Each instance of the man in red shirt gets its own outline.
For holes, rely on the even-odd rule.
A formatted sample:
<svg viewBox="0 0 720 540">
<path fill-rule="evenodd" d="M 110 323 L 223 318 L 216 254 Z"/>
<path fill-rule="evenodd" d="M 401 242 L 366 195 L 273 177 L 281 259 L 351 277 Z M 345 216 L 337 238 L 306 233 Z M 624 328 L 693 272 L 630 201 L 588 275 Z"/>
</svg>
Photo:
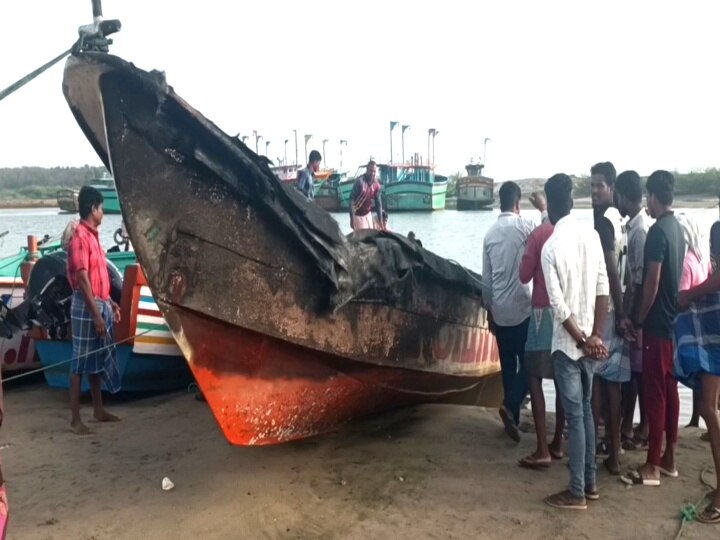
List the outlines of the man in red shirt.
<svg viewBox="0 0 720 540">
<path fill-rule="evenodd" d="M 79 194 L 79 204 L 80 222 L 73 235 L 68 247 L 67 275 L 73 290 L 71 309 L 71 319 L 73 342 L 73 358 L 71 368 L 70 397 L 71 407 L 71 430 L 77 434 L 86 434 L 91 432 L 81 421 L 79 403 L 83 373 L 87 374 L 93 403 L 95 420 L 102 422 L 119 421 L 118 417 L 109 413 L 102 405 L 101 385 L 104 381 L 107 390 L 114 393 L 120 390 L 120 376 L 117 364 L 113 324 L 120 321 L 119 307 L 110 299 L 110 285 L 106 257 L 99 241 L 98 228 L 103 218 L 103 196 L 97 189 L 84 185 Z"/>
</svg>

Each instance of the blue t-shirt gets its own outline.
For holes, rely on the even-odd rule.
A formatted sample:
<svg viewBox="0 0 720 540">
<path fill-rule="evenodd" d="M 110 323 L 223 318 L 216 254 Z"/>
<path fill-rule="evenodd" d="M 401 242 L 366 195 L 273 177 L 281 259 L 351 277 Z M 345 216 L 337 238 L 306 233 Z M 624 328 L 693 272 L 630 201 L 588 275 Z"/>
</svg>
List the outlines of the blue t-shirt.
<svg viewBox="0 0 720 540">
<path fill-rule="evenodd" d="M 306 197 L 308 201 L 314 201 L 314 184 L 313 175 L 309 168 L 305 168 L 298 171 L 297 182 L 296 186 L 299 191 Z"/>
</svg>

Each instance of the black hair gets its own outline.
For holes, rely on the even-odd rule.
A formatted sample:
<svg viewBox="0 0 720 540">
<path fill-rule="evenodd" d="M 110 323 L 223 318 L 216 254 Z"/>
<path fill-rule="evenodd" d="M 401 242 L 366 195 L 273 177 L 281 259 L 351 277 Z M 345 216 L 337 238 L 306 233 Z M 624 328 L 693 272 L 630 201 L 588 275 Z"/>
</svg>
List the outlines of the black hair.
<svg viewBox="0 0 720 540">
<path fill-rule="evenodd" d="M 572 193 L 572 180 L 567 174 L 559 173 L 554 175 L 546 181 L 544 188 L 548 203 L 548 212 L 559 218 L 563 217 L 569 214 L 573 206 Z"/>
<path fill-rule="evenodd" d="M 104 200 L 102 193 L 92 186 L 83 186 L 80 191 L 78 198 L 79 214 L 81 219 L 87 219 L 91 214 L 94 208 L 95 208 L 102 204 Z"/>
<path fill-rule="evenodd" d="M 629 170 L 623 172 L 617 177 L 615 191 L 620 194 L 632 203 L 637 204 L 641 203 L 642 201 L 643 190 L 640 176 L 635 170 Z"/>
<path fill-rule="evenodd" d="M 371 159 L 371 160 L 368 161 L 367 166 L 368 167 L 372 166 L 373 165 L 377 166 L 377 165 L 376 161 Z"/>
<path fill-rule="evenodd" d="M 675 181 L 674 177 L 670 172 L 663 170 L 657 170 L 650 175 L 646 183 L 646 188 L 649 194 L 654 195 L 659 202 L 666 206 L 672 205 L 674 198 L 674 187 Z"/>
<path fill-rule="evenodd" d="M 308 163 L 312 164 L 310 163 L 318 162 L 322 161 L 322 157 L 319 151 L 315 150 L 312 150 L 309 155 L 309 159 Z"/>
<path fill-rule="evenodd" d="M 592 166 L 591 171 L 591 175 L 603 175 L 605 182 L 609 187 L 613 187 L 616 179 L 616 170 L 614 166 L 611 162 L 601 162 Z"/>
<path fill-rule="evenodd" d="M 500 207 L 501 211 L 509 211 L 514 209 L 522 196 L 521 188 L 515 183 L 511 181 L 507 181 L 501 186 L 499 191 Z"/>
</svg>

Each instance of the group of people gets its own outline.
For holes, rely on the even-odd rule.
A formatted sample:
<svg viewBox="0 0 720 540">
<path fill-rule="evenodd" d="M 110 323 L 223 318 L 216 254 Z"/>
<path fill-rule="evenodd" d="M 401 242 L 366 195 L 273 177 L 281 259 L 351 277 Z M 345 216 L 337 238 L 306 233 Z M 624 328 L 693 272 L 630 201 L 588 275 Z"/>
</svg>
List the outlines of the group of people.
<svg viewBox="0 0 720 540">
<path fill-rule="evenodd" d="M 367 164 L 365 173 L 356 179 L 351 190 L 349 208 L 351 230 L 372 229 L 381 230 L 390 232 L 387 212 L 383 209 L 381 195 L 381 185 L 377 177 L 377 163 L 372 159 Z M 297 177 L 296 188 L 309 201 L 314 201 L 314 175 L 319 171 L 322 157 L 319 151 L 313 149 L 309 154 L 307 167 L 300 170 Z"/>
<path fill-rule="evenodd" d="M 644 183 L 634 170 L 617 175 L 613 164 L 605 161 L 591 167 L 592 227 L 573 216 L 572 178 L 560 173 L 547 180 L 543 193 L 534 193 L 529 200 L 543 215 L 540 225 L 520 215 L 521 188 L 513 182 L 504 182 L 499 191 L 501 213 L 483 240 L 484 299 L 498 346 L 505 397 L 499 412 L 507 435 L 519 442 L 520 409 L 529 391 L 537 439 L 536 451 L 518 461 L 522 468 L 544 469 L 563 456 L 564 427 L 567 422 L 570 487 L 545 499 L 546 504 L 563 509 L 586 509 L 588 500 L 597 500 L 596 455 L 605 455 L 603 466 L 627 485 L 659 486 L 662 478 L 679 476 L 675 455 L 679 417 L 678 379 L 697 391 L 696 404 L 707 425 L 717 475 L 720 484 L 720 422 L 717 412 L 720 389 L 720 294 L 706 296 L 720 290 L 720 271 L 711 274 L 711 262 L 720 258 L 720 221 L 712 226 L 710 256 L 696 219 L 672 212 L 675 179 L 669 171 L 657 170 Z M 553 379 L 556 390 L 556 421 L 553 438 L 547 443 L 542 379 Z M 623 472 L 619 456 L 626 450 L 646 449 L 646 463 Z M 698 519 L 707 523 L 720 523 L 720 490 L 716 490 Z M 640 424 L 632 424 L 638 398 L 640 406 Z M 604 437 L 599 436 L 601 421 L 604 425 Z M 647 213 L 642 203 L 646 192 Z"/>
</svg>

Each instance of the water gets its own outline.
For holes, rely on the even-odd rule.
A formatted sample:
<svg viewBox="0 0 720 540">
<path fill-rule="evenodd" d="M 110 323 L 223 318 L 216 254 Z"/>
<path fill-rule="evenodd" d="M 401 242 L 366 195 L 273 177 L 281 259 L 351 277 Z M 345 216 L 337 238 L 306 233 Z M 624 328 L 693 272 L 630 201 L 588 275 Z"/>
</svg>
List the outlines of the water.
<svg viewBox="0 0 720 540">
<path fill-rule="evenodd" d="M 482 269 L 482 241 L 487 230 L 496 221 L 499 211 L 460 212 L 452 210 L 429 213 L 395 213 L 390 215 L 389 224 L 393 231 L 404 234 L 412 230 L 423 243 L 424 247 L 446 258 L 454 260 L 480 274 Z M 41 237 L 47 234 L 55 238 L 59 238 L 68 222 L 74 218 L 70 215 L 59 213 L 57 209 L 0 209 L 0 233 L 6 230 L 10 233 L 0 240 L 0 258 L 16 253 L 26 242 L 26 235 L 31 234 Z M 709 232 L 711 226 L 718 216 L 715 206 L 707 209 L 682 209 L 676 210 L 694 216 L 699 222 L 702 230 Z M 106 246 L 113 245 L 112 235 L 121 224 L 121 215 L 105 215 L 100 231 L 101 242 Z M 692 396 L 687 388 L 681 386 L 681 422 L 688 423 L 692 409 Z M 344 233 L 350 233 L 348 213 L 332 213 Z M 549 411 L 554 409 L 554 388 L 550 381 L 545 381 L 546 400 Z M 578 209 L 573 211 L 577 218 L 588 223 L 592 221 L 592 211 L 588 209 Z M 539 222 L 539 212 L 532 210 L 524 210 L 523 215 Z"/>
</svg>

